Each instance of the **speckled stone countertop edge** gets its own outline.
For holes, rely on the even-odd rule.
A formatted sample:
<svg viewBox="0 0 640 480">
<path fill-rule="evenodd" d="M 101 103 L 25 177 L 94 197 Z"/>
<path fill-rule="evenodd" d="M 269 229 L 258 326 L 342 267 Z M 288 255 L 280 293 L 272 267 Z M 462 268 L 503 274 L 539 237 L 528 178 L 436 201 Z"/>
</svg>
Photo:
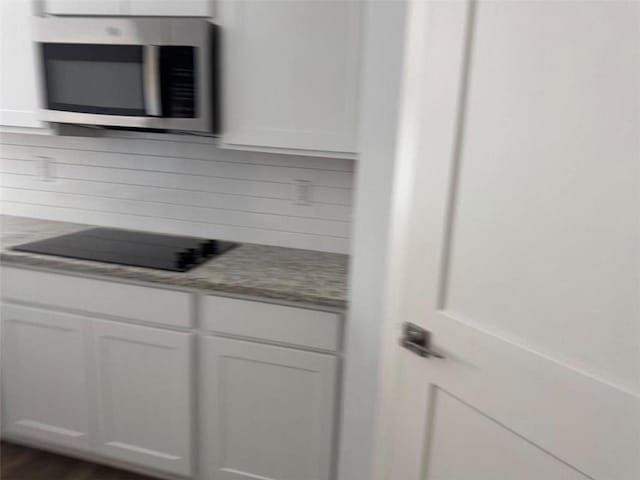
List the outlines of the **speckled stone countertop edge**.
<svg viewBox="0 0 640 480">
<path fill-rule="evenodd" d="M 221 294 L 298 305 L 302 307 L 338 310 L 347 310 L 347 281 L 348 259 L 347 255 L 253 244 L 244 244 L 185 273 L 179 273 L 136 267 L 15 251 L 10 247 L 24 243 L 78 231 L 90 226 L 4 215 L 0 215 L 0 241 L 2 245 L 0 252 L 0 264 L 7 267 L 21 267 L 80 275 L 107 280 L 111 279 L 134 283 L 139 282 L 162 288 L 179 288 L 196 291 L 200 294 Z"/>
<path fill-rule="evenodd" d="M 331 299 L 324 297 L 298 293 L 294 295 L 270 289 L 216 283 L 195 279 L 187 279 L 182 282 L 171 282 L 153 277 L 124 271 L 104 270 L 83 265 L 74 265 L 68 262 L 60 263 L 54 261 L 42 260 L 42 255 L 32 259 L 27 255 L 14 256 L 9 253 L 2 251 L 0 255 L 0 266 L 5 266 L 11 268 L 32 267 L 36 270 L 43 270 L 63 274 L 77 274 L 104 280 L 112 279 L 125 281 L 140 282 L 161 288 L 170 288 L 175 287 L 198 291 L 198 293 L 215 295 L 217 293 L 249 298 L 253 300 L 270 300 L 295 304 L 301 307 L 321 307 L 339 310 L 347 310 L 347 300 Z"/>
</svg>

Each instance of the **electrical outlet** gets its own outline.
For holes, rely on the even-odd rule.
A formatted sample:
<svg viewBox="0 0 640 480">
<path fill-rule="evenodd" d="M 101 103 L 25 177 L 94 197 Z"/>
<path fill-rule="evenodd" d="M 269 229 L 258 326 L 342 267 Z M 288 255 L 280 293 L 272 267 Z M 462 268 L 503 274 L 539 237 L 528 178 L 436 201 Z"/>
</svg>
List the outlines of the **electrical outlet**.
<svg viewBox="0 0 640 480">
<path fill-rule="evenodd" d="M 40 160 L 41 176 L 42 181 L 47 182 L 53 182 L 57 179 L 56 165 L 56 161 L 54 158 L 46 156 L 38 156 L 37 158 Z"/>
<path fill-rule="evenodd" d="M 309 206 L 313 204 L 312 197 L 312 191 L 313 183 L 308 180 L 297 179 L 293 181 L 293 201 L 294 205 Z"/>
</svg>

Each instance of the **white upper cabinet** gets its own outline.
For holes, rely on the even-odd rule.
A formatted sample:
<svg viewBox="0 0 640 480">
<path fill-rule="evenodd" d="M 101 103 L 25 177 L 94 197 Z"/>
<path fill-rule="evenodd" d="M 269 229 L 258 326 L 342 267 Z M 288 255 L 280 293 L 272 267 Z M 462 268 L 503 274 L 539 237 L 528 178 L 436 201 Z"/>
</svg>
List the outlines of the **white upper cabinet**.
<svg viewBox="0 0 640 480">
<path fill-rule="evenodd" d="M 45 6 L 46 12 L 53 15 L 106 15 L 159 16 L 181 16 L 208 17 L 212 15 L 213 0 L 47 0 Z"/>
<path fill-rule="evenodd" d="M 209 17 L 213 15 L 213 0 L 129 0 L 129 14 L 136 16 L 180 16 Z"/>
<path fill-rule="evenodd" d="M 54 15 L 120 15 L 125 14 L 126 8 L 127 0 L 46 0 L 45 7 L 46 13 Z"/>
<path fill-rule="evenodd" d="M 35 2 L 22 0 L 0 0 L 0 126 L 9 127 L 45 128 L 45 124 L 38 120 L 38 111 L 40 107 L 41 93 L 38 86 L 38 69 L 35 44 L 32 40 L 32 18 L 34 14 Z"/>
<path fill-rule="evenodd" d="M 90 320 L 84 317 L 37 309 L 4 304 L 2 308 L 2 386 L 3 393 L 2 412 L 4 433 L 16 434 L 20 436 L 86 451 L 90 446 L 88 393 L 85 354 L 85 330 Z"/>
<path fill-rule="evenodd" d="M 360 42 L 360 2 L 351 0 L 326 1 L 318 0 L 298 1 L 236 0 L 219 2 L 218 11 L 223 33 L 223 140 L 226 145 L 335 152 L 356 152 L 356 127 Z"/>
</svg>

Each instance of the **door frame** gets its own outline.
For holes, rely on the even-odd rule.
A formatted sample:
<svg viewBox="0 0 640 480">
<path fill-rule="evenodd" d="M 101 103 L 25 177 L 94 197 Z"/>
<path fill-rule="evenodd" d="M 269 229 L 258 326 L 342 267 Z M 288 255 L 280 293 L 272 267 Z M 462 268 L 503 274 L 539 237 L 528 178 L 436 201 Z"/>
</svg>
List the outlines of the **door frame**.
<svg viewBox="0 0 640 480">
<path fill-rule="evenodd" d="M 407 21 L 397 143 L 395 158 L 387 269 L 387 280 L 384 296 L 383 326 L 381 338 L 377 409 L 376 413 L 372 475 L 372 480 L 389 480 L 396 446 L 403 448 L 422 448 L 422 444 L 410 445 L 413 440 L 409 440 L 403 445 L 396 445 L 394 435 L 398 393 L 398 373 L 401 351 L 398 345 L 402 322 L 406 320 L 402 302 L 402 278 L 406 275 L 409 262 L 407 245 L 416 228 L 411 222 L 411 205 L 415 202 L 414 179 L 420 172 L 418 159 L 435 154 L 440 158 L 433 170 L 440 181 L 439 188 L 447 189 L 455 174 L 456 159 L 459 155 L 460 135 L 464 121 L 464 112 L 470 47 L 476 0 L 451 0 L 458 5 L 449 27 L 458 32 L 459 38 L 451 38 L 463 48 L 454 48 L 447 52 L 447 58 L 427 55 L 432 49 L 429 25 L 433 15 L 434 2 L 427 0 L 407 0 Z M 428 233 L 440 237 L 435 241 L 436 253 L 431 256 L 436 261 L 443 257 L 449 226 L 445 214 L 440 231 Z M 426 78 L 431 71 L 442 67 L 448 71 L 450 82 L 429 83 Z M 430 117 L 425 117 L 424 101 L 436 90 L 440 101 L 436 104 L 430 103 Z M 433 133 L 426 142 L 421 124 L 430 122 L 429 118 L 438 118 L 428 125 Z M 432 266 L 440 270 L 444 267 L 437 262 Z M 419 236 L 427 235 L 426 231 L 420 231 Z M 406 455 L 407 459 L 418 455 Z M 415 357 L 419 362 L 425 359 Z"/>
</svg>

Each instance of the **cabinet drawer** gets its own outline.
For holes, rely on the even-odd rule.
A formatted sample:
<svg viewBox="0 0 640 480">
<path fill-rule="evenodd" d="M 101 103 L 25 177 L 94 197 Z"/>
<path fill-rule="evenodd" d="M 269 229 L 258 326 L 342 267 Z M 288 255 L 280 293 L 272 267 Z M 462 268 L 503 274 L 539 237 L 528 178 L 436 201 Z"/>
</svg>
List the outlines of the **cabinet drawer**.
<svg viewBox="0 0 640 480">
<path fill-rule="evenodd" d="M 192 323 L 191 295 L 187 293 L 78 277 L 14 268 L 1 268 L 2 293 L 3 300 L 31 303 L 59 308 L 72 309 L 97 314 L 131 319 L 178 327 L 190 327 Z"/>
<path fill-rule="evenodd" d="M 203 298 L 202 313 L 205 328 L 211 332 L 245 337 L 331 351 L 337 351 L 339 343 L 341 315 L 333 313 L 305 309 L 223 297 L 209 296 Z"/>
</svg>

